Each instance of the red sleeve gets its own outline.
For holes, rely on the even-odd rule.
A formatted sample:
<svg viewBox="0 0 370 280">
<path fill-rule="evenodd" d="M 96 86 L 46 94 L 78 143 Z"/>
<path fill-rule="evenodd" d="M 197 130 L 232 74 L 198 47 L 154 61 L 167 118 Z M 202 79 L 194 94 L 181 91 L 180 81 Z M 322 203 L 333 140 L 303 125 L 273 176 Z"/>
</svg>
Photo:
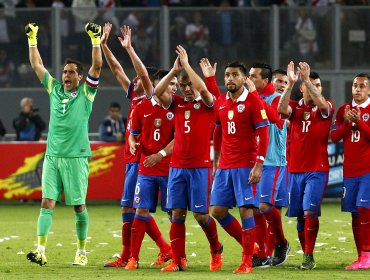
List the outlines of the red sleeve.
<svg viewBox="0 0 370 280">
<path fill-rule="evenodd" d="M 277 106 L 276 108 L 270 105 L 269 105 L 263 100 L 264 105 L 268 118 L 271 123 L 276 124 L 276 126 L 280 129 L 282 129 L 284 124 L 284 120 L 282 119 L 280 115 L 277 111 Z"/>
<path fill-rule="evenodd" d="M 142 106 L 141 107 L 141 104 L 137 106 L 136 107 L 133 112 L 131 120 L 131 124 L 130 133 L 136 135 L 141 134 L 141 122 L 140 118 L 141 114 L 141 110 L 140 110 Z"/>
<path fill-rule="evenodd" d="M 276 96 L 271 104 L 271 107 L 275 109 L 276 109 L 277 112 L 278 105 L 280 98 L 280 96 L 277 96 L 277 98 Z"/>
<path fill-rule="evenodd" d="M 219 151 L 221 150 L 222 138 L 222 129 L 221 125 L 216 124 L 215 127 L 213 137 L 213 141 L 214 149 L 215 151 Z"/>
<path fill-rule="evenodd" d="M 346 130 L 350 128 L 350 124 L 345 122 L 343 116 L 343 108 L 345 107 L 341 107 L 338 111 L 336 117 L 331 129 L 331 138 L 332 142 L 336 143 L 337 142 L 343 138 L 346 131 Z"/>
<path fill-rule="evenodd" d="M 356 123 L 358 124 L 356 124 L 359 130 L 363 133 L 364 133 L 367 138 L 370 138 L 370 127 L 361 119 Z"/>
<path fill-rule="evenodd" d="M 267 152 L 269 140 L 268 127 L 269 126 L 263 126 L 265 127 L 260 127 L 257 131 L 259 138 L 259 144 L 257 153 L 257 157 L 256 162 L 258 162 L 263 163 Z"/>
<path fill-rule="evenodd" d="M 213 76 L 205 78 L 206 86 L 209 92 L 217 98 L 219 97 L 221 93 L 217 84 L 217 82 L 215 76 Z"/>
</svg>

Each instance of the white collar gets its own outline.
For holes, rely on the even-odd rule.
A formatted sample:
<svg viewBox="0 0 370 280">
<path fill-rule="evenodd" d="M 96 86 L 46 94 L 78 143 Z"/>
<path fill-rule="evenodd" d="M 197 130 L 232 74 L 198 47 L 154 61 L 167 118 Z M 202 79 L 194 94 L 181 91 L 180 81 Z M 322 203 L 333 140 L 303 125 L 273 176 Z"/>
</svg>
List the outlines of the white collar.
<svg viewBox="0 0 370 280">
<path fill-rule="evenodd" d="M 236 101 L 236 102 L 240 102 L 240 101 L 244 102 L 247 99 L 249 91 L 244 87 L 243 93 L 240 95 Z M 227 92 L 226 99 L 230 99 L 230 92 Z"/>
<path fill-rule="evenodd" d="M 196 101 L 200 101 L 201 100 L 201 96 L 200 95 L 193 100 L 195 101 L 191 101 L 193 102 Z M 190 102 L 190 101 L 187 100 L 186 97 L 184 98 L 185 102 Z"/>
<path fill-rule="evenodd" d="M 160 106 L 158 102 L 156 101 L 154 97 L 153 97 L 150 99 L 153 106 L 157 106 L 155 105 Z"/>
<path fill-rule="evenodd" d="M 357 107 L 366 108 L 370 103 L 370 98 L 368 98 L 365 102 L 361 104 L 357 104 L 354 100 L 353 98 L 352 103 L 352 107 L 356 107 L 357 105 Z"/>
</svg>

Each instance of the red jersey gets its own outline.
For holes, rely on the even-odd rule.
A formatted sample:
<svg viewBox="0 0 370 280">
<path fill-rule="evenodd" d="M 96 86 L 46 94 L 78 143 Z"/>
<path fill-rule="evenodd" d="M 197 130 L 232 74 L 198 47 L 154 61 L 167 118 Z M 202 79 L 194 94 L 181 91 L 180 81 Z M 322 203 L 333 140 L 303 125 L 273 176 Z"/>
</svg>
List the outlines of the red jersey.
<svg viewBox="0 0 370 280">
<path fill-rule="evenodd" d="M 177 168 L 192 168 L 211 167 L 212 163 L 210 159 L 210 141 L 214 123 L 214 106 L 209 107 L 205 105 L 199 97 L 192 102 L 188 102 L 182 97 L 174 95 L 169 109 L 175 114 L 175 142 L 170 166 Z"/>
<path fill-rule="evenodd" d="M 289 134 L 290 140 L 289 172 L 304 172 L 329 171 L 328 154 L 327 150 L 329 133 L 334 110 L 334 106 L 331 101 L 327 101 L 329 105 L 328 117 L 323 116 L 317 106 L 313 104 L 306 106 L 303 101 L 303 98 L 302 100 L 290 102 L 292 112 L 289 117 L 290 121 L 290 130 Z"/>
<path fill-rule="evenodd" d="M 127 124 L 125 134 L 125 149 L 124 154 L 126 163 L 133 162 L 139 162 L 140 158 L 140 150 L 134 155 L 133 156 L 130 152 L 130 148 L 128 139 L 130 134 L 130 130 L 132 123 L 132 117 L 135 109 L 138 104 L 142 101 L 146 99 L 145 95 L 141 96 L 137 96 L 137 95 L 133 90 L 133 83 L 131 82 L 128 88 L 127 98 L 131 100 L 131 103 L 128 111 L 127 118 Z"/>
<path fill-rule="evenodd" d="M 370 173 L 370 97 L 365 103 L 358 105 L 352 101 L 345 104 L 340 107 L 337 113 L 335 121 L 333 125 L 331 134 L 333 143 L 343 139 L 344 149 L 344 161 L 343 165 L 344 177 L 357 177 L 365 174 Z M 357 124 L 353 123 L 346 123 L 344 119 L 344 110 L 347 105 L 352 109 L 357 106 L 361 109 L 361 117 Z"/>
<path fill-rule="evenodd" d="M 234 103 L 231 99 L 228 94 L 221 95 L 217 101 L 216 109 L 216 124 L 221 124 L 222 130 L 222 138 L 221 153 L 218 168 L 223 169 L 247 167 L 251 168 L 254 166 L 256 159 L 258 150 L 257 129 L 269 125 L 269 123 L 263 102 L 256 92 L 249 92 L 245 88 L 242 94 Z M 261 154 L 260 156 L 265 156 L 265 154 Z"/>
<path fill-rule="evenodd" d="M 149 99 L 151 100 L 145 100 L 136 106 L 136 108 L 133 114 L 132 123 L 130 132 L 134 135 L 140 135 L 140 141 L 141 151 L 139 171 L 138 174 L 153 176 L 168 176 L 169 170 L 170 157 L 165 157 L 153 167 L 145 167 L 143 163 L 147 156 L 157 153 L 168 145 L 174 139 L 174 128 L 175 124 L 174 119 L 174 115 L 171 111 L 166 110 L 156 102 L 154 98 Z"/>
</svg>

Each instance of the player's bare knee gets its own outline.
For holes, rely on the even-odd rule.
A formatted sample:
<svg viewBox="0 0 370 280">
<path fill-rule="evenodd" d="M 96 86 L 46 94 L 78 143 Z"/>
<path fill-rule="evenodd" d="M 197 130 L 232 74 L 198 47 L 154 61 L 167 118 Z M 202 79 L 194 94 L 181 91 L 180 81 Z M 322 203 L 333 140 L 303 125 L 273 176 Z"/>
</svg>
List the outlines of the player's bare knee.
<svg viewBox="0 0 370 280">
<path fill-rule="evenodd" d="M 136 214 L 143 217 L 147 217 L 149 214 L 149 210 L 145 208 L 137 208 L 136 210 Z"/>
<path fill-rule="evenodd" d="M 43 198 L 41 204 L 41 208 L 43 208 L 53 210 L 55 209 L 56 201 L 51 199 L 45 198 Z"/>
<path fill-rule="evenodd" d="M 227 215 L 228 213 L 228 209 L 224 207 L 213 206 L 211 209 L 211 214 L 215 219 L 220 220 L 224 219 Z"/>
</svg>

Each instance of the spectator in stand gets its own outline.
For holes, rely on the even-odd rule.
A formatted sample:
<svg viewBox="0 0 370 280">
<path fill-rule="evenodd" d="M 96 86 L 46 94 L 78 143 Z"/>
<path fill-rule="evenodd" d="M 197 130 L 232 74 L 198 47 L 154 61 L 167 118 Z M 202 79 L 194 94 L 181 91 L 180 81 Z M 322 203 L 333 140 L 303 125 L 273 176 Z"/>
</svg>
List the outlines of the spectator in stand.
<svg viewBox="0 0 370 280">
<path fill-rule="evenodd" d="M 99 126 L 99 140 L 107 142 L 117 142 L 121 143 L 125 141 L 125 137 L 124 137 L 126 126 L 127 119 L 121 116 L 121 106 L 116 101 L 110 105 L 109 110 L 109 115 L 106 117 L 104 119 Z"/>
<path fill-rule="evenodd" d="M 0 121 L 0 137 L 2 137 L 6 134 L 6 130 L 1 120 Z"/>
<path fill-rule="evenodd" d="M 13 124 L 14 129 L 15 127 L 16 133 L 16 141 L 35 141 L 42 140 L 42 131 L 46 129 L 46 124 L 38 114 L 38 108 L 33 108 L 33 99 L 26 97 L 21 100 L 20 105 L 21 107 L 21 111 L 18 117 L 14 119 Z"/>
</svg>

